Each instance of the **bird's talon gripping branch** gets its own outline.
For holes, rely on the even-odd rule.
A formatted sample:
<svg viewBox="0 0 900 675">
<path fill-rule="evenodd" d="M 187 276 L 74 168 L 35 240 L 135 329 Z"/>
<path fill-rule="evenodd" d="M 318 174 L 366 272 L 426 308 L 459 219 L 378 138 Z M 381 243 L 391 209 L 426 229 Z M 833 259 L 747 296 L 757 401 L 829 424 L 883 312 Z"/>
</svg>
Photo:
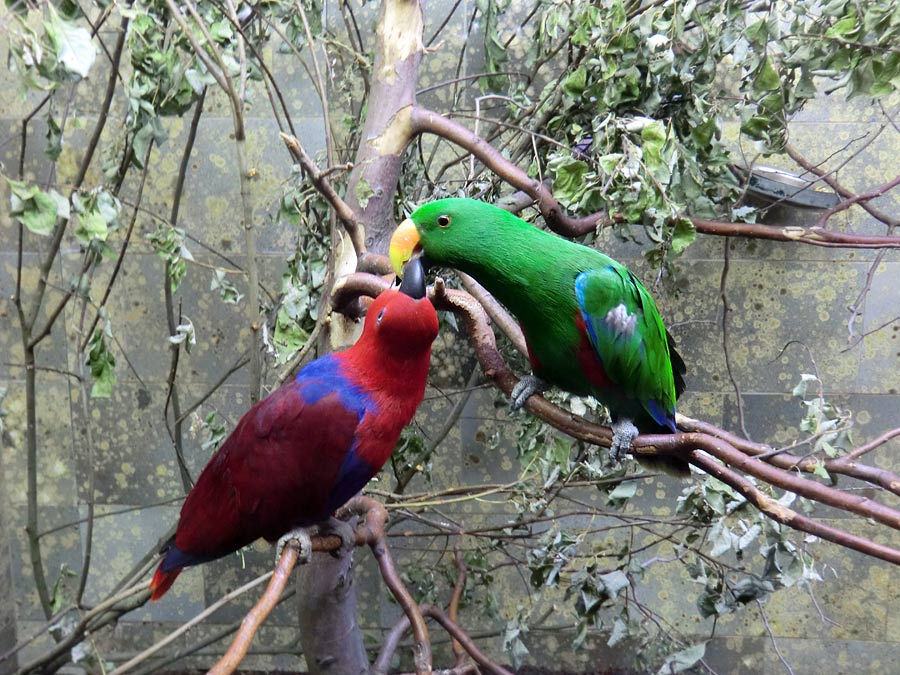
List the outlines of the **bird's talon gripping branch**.
<svg viewBox="0 0 900 675">
<path fill-rule="evenodd" d="M 535 394 L 540 394 L 547 390 L 548 385 L 541 379 L 533 375 L 526 375 L 520 379 L 511 392 L 511 410 L 516 411 L 522 408 L 528 399 Z"/>
<path fill-rule="evenodd" d="M 298 564 L 305 564 L 309 562 L 312 554 L 312 543 L 310 535 L 306 528 L 297 528 L 288 532 L 279 539 L 276 545 L 276 565 L 280 561 L 285 546 L 296 544 L 298 551 Z"/>
<path fill-rule="evenodd" d="M 613 436 L 610 449 L 610 456 L 616 462 L 621 461 L 624 455 L 628 454 L 631 450 L 631 445 L 633 441 L 638 435 L 639 431 L 635 425 L 628 418 L 623 418 L 612 424 Z"/>
</svg>

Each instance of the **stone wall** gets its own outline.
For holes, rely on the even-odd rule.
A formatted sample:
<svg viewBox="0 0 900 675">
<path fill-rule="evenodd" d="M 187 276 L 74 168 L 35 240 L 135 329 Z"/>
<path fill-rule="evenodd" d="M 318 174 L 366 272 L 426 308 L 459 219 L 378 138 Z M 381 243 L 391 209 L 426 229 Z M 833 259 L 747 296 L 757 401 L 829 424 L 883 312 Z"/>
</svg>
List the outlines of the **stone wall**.
<svg viewBox="0 0 900 675">
<path fill-rule="evenodd" d="M 900 314 L 900 261 L 895 252 L 833 250 L 803 245 L 701 237 L 677 265 L 677 281 L 653 289 L 688 365 L 688 389 L 681 411 L 739 432 L 736 399 L 723 359 L 719 292 L 725 245 L 731 247 L 727 289 L 731 306 L 729 343 L 733 376 L 743 390 L 747 429 L 755 440 L 786 444 L 796 438 L 800 406 L 789 394 L 803 372 L 819 371 L 829 398 L 854 411 L 859 442 L 898 425 L 900 345 L 896 323 L 846 352 L 848 311 L 879 259 L 855 333 L 864 333 Z M 156 228 L 151 214 L 167 215 L 188 118 L 168 122 L 168 141 L 153 151 L 143 205 L 121 277 L 108 305 L 119 354 L 118 381 L 111 399 L 83 402 L 77 380 L 55 371 L 40 370 L 38 378 L 39 504 L 45 567 L 52 585 L 64 566 L 78 573 L 84 553 L 86 502 L 93 498 L 97 510 L 86 602 L 95 602 L 156 543 L 177 517 L 182 488 L 164 420 L 169 353 L 163 308 L 164 265 L 143 236 Z M 896 568 L 822 543 L 815 548 L 826 565 L 824 583 L 779 593 L 766 603 L 767 627 L 756 607 L 719 621 L 707 650 L 707 663 L 719 673 L 769 673 L 783 670 L 771 636 L 795 673 L 892 673 L 900 635 Z M 250 337 L 239 306 L 224 304 L 209 290 L 211 267 L 244 267 L 242 235 L 237 224 L 238 190 L 230 114 L 222 96 L 212 94 L 200 125 L 181 216 L 197 265 L 191 266 L 180 293 L 182 311 L 198 329 L 198 344 L 180 365 L 183 399 L 198 400 L 245 351 Z M 0 353 L 0 386 L 8 389 L 2 451 L 0 597 L 15 597 L 13 625 L 8 602 L 0 611 L 0 649 L 6 650 L 10 633 L 22 640 L 41 630 L 43 617 L 34 589 L 25 536 L 24 390 L 15 310 L 10 302 L 16 271 L 16 233 L 8 214 L 8 186 L 0 181 Z M 151 643 L 229 591 L 271 567 L 272 551 L 261 546 L 185 573 L 165 599 L 124 616 L 113 632 L 98 636 L 98 649 L 108 659 L 117 661 Z M 296 233 L 272 217 L 292 166 L 260 91 L 247 126 L 263 283 L 275 293 Z M 436 485 L 504 481 L 517 474 L 518 461 L 508 440 L 492 451 L 483 439 L 508 433 L 510 416 L 489 391 L 473 395 L 433 466 Z M 94 122 L 106 72 L 100 58 L 87 86 L 77 86 L 57 173 L 51 173 L 42 149 L 46 127 L 40 114 L 28 124 L 26 178 L 66 185 Z M 853 140 L 875 132 L 875 107 L 826 99 L 812 104 L 792 125 L 792 143 L 813 160 L 822 162 Z M 691 605 L 697 588 L 678 567 L 654 566 L 643 599 L 687 636 L 709 637 L 712 627 Z M 528 639 L 535 665 L 593 670 L 601 663 L 630 667 L 627 650 L 609 652 L 602 637 L 590 638 L 584 651 L 572 652 L 568 631 L 534 631 Z M 272 54 L 271 59 L 305 146 L 313 154 L 324 146 L 322 117 L 313 88 L 291 54 Z M 896 171 L 900 136 L 889 129 L 837 174 L 852 189 L 870 189 Z M 263 629 L 247 667 L 298 668 L 297 657 L 265 654 L 297 644 L 291 603 L 279 607 Z M 359 584 L 363 625 L 375 635 L 392 625 L 398 609 L 386 600 L 368 554 L 359 552 Z M 0 99 L 0 161 L 5 175 L 14 175 L 19 156 L 21 121 L 39 99 L 5 94 Z M 81 303 L 70 303 L 65 310 L 66 331 L 55 331 L 39 350 L 39 365 L 74 371 Z M 425 60 L 422 87 L 443 80 L 451 70 L 471 9 L 464 1 L 445 30 L 446 44 Z M 462 384 L 467 347 L 447 331 L 436 345 L 433 382 L 444 388 Z M 237 371 L 201 406 L 233 424 L 249 405 L 245 371 Z M 671 514 L 682 485 L 661 477 L 642 484 L 631 508 L 663 516 Z M 189 644 L 240 619 L 254 598 L 252 593 L 225 608 L 179 644 Z M 629 265 L 649 284 L 654 280 L 637 247 L 603 233 L 599 245 Z M 77 243 L 67 238 L 50 278 L 60 288 L 72 277 L 81 257 Z M 33 289 L 46 240 L 28 235 L 24 249 L 26 291 Z M 496 622 L 463 614 L 467 627 L 487 633 L 480 644 L 503 660 Z M 830 221 L 850 231 L 881 233 L 884 228 L 854 208 Z M 527 596 L 527 585 L 513 574 L 500 578 L 506 616 Z M 421 567 L 421 539 L 393 542 L 400 563 Z M 813 224 L 819 214 L 778 208 L 767 223 Z M 433 391 L 419 421 L 430 425 L 452 405 Z M 194 476 L 209 457 L 189 434 L 185 453 Z M 465 505 L 445 515 L 473 516 L 473 508 L 485 508 L 484 518 L 508 512 L 508 505 Z M 878 454 L 877 464 L 898 469 L 896 439 Z M 42 652 L 50 642 L 45 634 L 20 652 L 20 664 Z M 870 524 L 823 511 L 857 533 L 875 531 Z M 883 210 L 900 215 L 900 200 L 891 195 L 874 200 Z M 86 413 L 94 433 L 94 461 L 89 463 L 84 433 Z M 425 35 L 430 36 L 444 17 L 429 6 Z M 470 49 L 462 73 L 479 71 L 479 55 Z M 138 186 L 133 176 L 124 190 L 125 214 Z M 425 94 L 426 103 L 440 109 L 447 91 Z M 358 19 L 370 28 L 377 9 L 368 4 Z M 16 79 L 3 69 L 0 87 L 12 93 Z M 94 287 L 101 289 L 113 266 L 102 266 Z M 208 666 L 213 656 L 201 654 L 192 662 Z M 99 182 L 99 160 L 87 180 Z M 736 124 L 726 128 L 739 145 Z M 51 289 L 49 307 L 61 294 Z M 124 114 L 118 102 L 110 116 Z"/>
</svg>

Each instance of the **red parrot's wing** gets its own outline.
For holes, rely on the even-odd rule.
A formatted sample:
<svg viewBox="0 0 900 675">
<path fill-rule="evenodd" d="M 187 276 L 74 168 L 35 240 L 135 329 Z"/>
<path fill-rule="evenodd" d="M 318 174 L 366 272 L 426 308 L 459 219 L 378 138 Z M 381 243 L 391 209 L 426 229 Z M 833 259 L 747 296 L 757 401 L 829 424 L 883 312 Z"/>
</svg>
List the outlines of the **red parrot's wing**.
<svg viewBox="0 0 900 675">
<path fill-rule="evenodd" d="M 354 445 L 362 411 L 351 405 L 336 392 L 310 396 L 301 383 L 293 382 L 282 387 L 248 411 L 205 469 L 184 504 L 175 543 L 182 556 L 172 562 L 178 567 L 215 558 L 237 549 L 261 537 L 274 541 L 292 527 L 310 525 L 329 517 L 330 497 L 344 462 Z"/>
</svg>

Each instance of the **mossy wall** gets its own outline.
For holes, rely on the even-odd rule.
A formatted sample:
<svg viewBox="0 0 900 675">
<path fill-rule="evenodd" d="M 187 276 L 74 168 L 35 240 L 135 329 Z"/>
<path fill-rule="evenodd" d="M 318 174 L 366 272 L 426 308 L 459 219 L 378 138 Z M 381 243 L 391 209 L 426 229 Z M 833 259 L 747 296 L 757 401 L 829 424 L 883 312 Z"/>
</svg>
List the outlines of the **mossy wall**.
<svg viewBox="0 0 900 675">
<path fill-rule="evenodd" d="M 600 234 L 597 245 L 629 265 L 651 288 L 688 364 L 688 390 L 679 404 L 682 412 L 739 432 L 736 397 L 723 358 L 720 289 L 725 245 L 731 249 L 727 285 L 732 376 L 742 388 L 747 429 L 755 440 L 784 445 L 798 438 L 799 402 L 789 394 L 803 372 L 819 372 L 829 398 L 854 412 L 858 443 L 897 425 L 900 408 L 900 325 L 895 323 L 848 350 L 847 314 L 878 260 L 854 333 L 863 334 L 900 314 L 900 259 L 897 254 L 701 236 L 676 264 L 676 278 L 653 287 L 655 272 L 645 265 L 640 245 L 623 243 L 608 231 Z M 176 519 L 183 490 L 164 418 L 170 349 L 163 307 L 164 264 L 143 237 L 155 229 L 154 213 L 166 218 L 189 121 L 187 117 L 167 122 L 168 141 L 153 150 L 142 206 L 121 276 L 107 305 L 120 356 L 114 396 L 84 405 L 77 382 L 59 370 L 75 371 L 81 303 L 69 303 L 57 329 L 38 351 L 38 382 L 39 505 L 41 531 L 60 528 L 42 538 L 47 574 L 53 584 L 63 565 L 78 572 L 84 552 L 86 502 L 97 504 L 92 570 L 84 599 L 89 606 L 147 552 Z M 719 621 L 707 648 L 707 663 L 719 673 L 771 673 L 783 671 L 774 643 L 795 673 L 894 673 L 900 640 L 900 574 L 893 566 L 821 543 L 814 548 L 824 565 L 825 582 L 778 593 L 765 604 L 768 626 L 755 605 Z M 237 219 L 239 201 L 231 118 L 223 96 L 209 95 L 191 161 L 181 217 L 194 258 L 179 294 L 182 311 L 197 327 L 197 344 L 179 366 L 184 399 L 201 397 L 247 349 L 251 333 L 240 306 L 222 303 L 209 289 L 212 267 L 245 267 Z M 0 354 L 0 386 L 7 389 L 2 447 L 0 596 L 9 598 L 0 625 L 1 648 L 35 634 L 44 624 L 33 584 L 25 536 L 24 394 L 20 344 L 11 297 L 16 275 L 16 229 L 8 213 L 8 186 L 0 181 Z M 271 568 L 273 553 L 261 544 L 241 557 L 233 556 L 185 573 L 164 600 L 126 615 L 114 629 L 95 636 L 98 652 L 116 661 L 149 645 L 232 589 Z M 474 393 L 432 465 L 433 486 L 507 482 L 520 468 L 513 447 L 517 419 L 487 390 Z M 276 293 L 297 233 L 273 217 L 292 164 L 259 90 L 246 125 L 262 283 Z M 791 123 L 792 143 L 806 156 L 834 170 L 833 153 L 876 129 L 875 108 L 865 102 L 827 99 L 814 102 Z M 27 126 L 26 179 L 64 186 L 72 181 L 106 76 L 102 57 L 87 82 L 74 89 L 61 157 L 54 173 L 42 152 L 45 125 L 40 115 Z M 562 619 L 528 635 L 532 663 L 551 668 L 593 669 L 630 665 L 627 649 L 607 650 L 604 636 L 589 637 L 584 649 L 574 652 Z M 686 636 L 709 637 L 713 625 L 695 610 L 696 584 L 676 565 L 654 566 L 642 599 Z M 313 87 L 290 53 L 269 55 L 303 142 L 312 155 L 324 147 L 322 118 Z M 432 429 L 453 404 L 439 392 L 463 387 L 472 357 L 463 339 L 446 329 L 436 344 L 431 392 L 418 421 Z M 900 134 L 887 130 L 836 175 L 853 190 L 869 190 L 896 171 Z M 39 98 L 18 95 L 15 77 L 3 69 L 0 86 L 0 163 L 8 176 L 18 164 L 22 122 Z M 296 656 L 266 653 L 297 648 L 291 603 L 279 607 L 261 631 L 247 668 L 298 668 Z M 357 552 L 362 624 L 376 639 L 399 614 L 384 594 L 368 554 Z M 422 88 L 452 76 L 471 8 L 462 2 L 442 34 L 444 44 L 424 61 Z M 644 481 L 628 510 L 669 517 L 683 486 L 666 477 Z M 249 405 L 245 370 L 238 370 L 202 405 L 233 425 Z M 445 542 L 397 534 L 391 541 L 399 564 L 413 570 L 426 569 Z M 447 507 L 443 515 L 475 524 L 511 514 L 510 503 L 490 498 Z M 53 307 L 82 259 L 77 241 L 67 238 L 51 274 L 48 306 Z M 241 618 L 253 599 L 252 593 L 220 611 L 178 644 L 190 644 Z M 504 661 L 497 622 L 464 610 L 462 620 L 489 653 Z M 501 616 L 527 601 L 527 585 L 517 573 L 496 575 Z M 29 234 L 24 241 L 23 289 L 32 293 L 46 240 Z M 853 232 L 883 233 L 883 226 L 855 207 L 831 219 L 830 226 Z M 812 225 L 820 214 L 782 208 L 771 211 L 768 223 Z M 877 531 L 871 524 L 824 510 L 820 514 L 861 535 Z M 189 433 L 185 455 L 195 476 L 209 456 Z M 896 439 L 874 455 L 876 465 L 898 469 Z M 51 644 L 46 634 L 21 650 L 23 663 Z M 900 216 L 897 193 L 873 200 L 883 211 Z M 422 95 L 423 102 L 440 110 L 449 93 L 444 89 Z M 85 409 L 96 445 L 90 466 L 84 441 Z M 462 75 L 480 70 L 480 56 L 471 48 L 463 62 Z M 428 6 L 425 34 L 430 37 L 444 16 Z M 138 187 L 133 175 L 122 192 L 126 215 Z M 191 659 L 194 665 L 210 665 L 218 645 Z M 357 18 L 371 29 L 377 9 L 368 5 Z M 113 266 L 106 263 L 93 283 L 101 289 Z M 726 121 L 725 130 L 739 146 L 737 125 Z M 89 172 L 88 183 L 100 182 L 98 160 Z M 774 157 L 768 162 L 794 170 L 790 162 Z M 419 477 L 408 490 L 426 489 Z M 110 116 L 125 114 L 115 102 Z M 478 91 L 463 83 L 468 98 Z"/>
</svg>

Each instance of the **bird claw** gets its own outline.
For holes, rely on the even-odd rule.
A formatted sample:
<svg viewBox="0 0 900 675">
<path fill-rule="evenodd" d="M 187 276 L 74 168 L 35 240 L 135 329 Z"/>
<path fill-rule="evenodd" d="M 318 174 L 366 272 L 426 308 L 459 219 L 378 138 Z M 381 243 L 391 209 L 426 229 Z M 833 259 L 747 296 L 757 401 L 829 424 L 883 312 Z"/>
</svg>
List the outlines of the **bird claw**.
<svg viewBox="0 0 900 675">
<path fill-rule="evenodd" d="M 295 543 L 298 549 L 298 563 L 303 564 L 308 563 L 312 554 L 312 543 L 310 535 L 306 528 L 295 528 L 284 535 L 279 539 L 276 545 L 276 566 L 280 561 L 285 546 Z"/>
<path fill-rule="evenodd" d="M 329 520 L 319 525 L 318 532 L 321 535 L 337 535 L 341 540 L 341 545 L 339 549 L 331 551 L 331 555 L 336 558 L 340 558 L 356 548 L 356 536 L 354 527 L 348 522 L 332 516 Z"/>
<path fill-rule="evenodd" d="M 543 393 L 547 388 L 547 384 L 535 375 L 526 375 L 520 379 L 511 392 L 511 410 L 516 411 L 522 408 L 526 402 L 532 395 Z"/>
<path fill-rule="evenodd" d="M 617 462 L 621 461 L 623 457 L 631 451 L 631 446 L 633 439 L 639 435 L 639 431 L 635 425 L 628 419 L 623 418 L 612 424 L 613 436 L 610 451 L 610 455 L 613 460 Z"/>
</svg>

